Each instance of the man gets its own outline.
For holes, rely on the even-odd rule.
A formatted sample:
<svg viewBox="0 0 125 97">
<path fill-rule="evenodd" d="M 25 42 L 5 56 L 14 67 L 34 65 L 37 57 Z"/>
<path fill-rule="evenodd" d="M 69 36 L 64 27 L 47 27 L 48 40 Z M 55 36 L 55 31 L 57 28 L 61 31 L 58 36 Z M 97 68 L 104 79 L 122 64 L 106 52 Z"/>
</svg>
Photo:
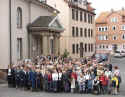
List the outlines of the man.
<svg viewBox="0 0 125 97">
<path fill-rule="evenodd" d="M 31 82 L 31 86 L 32 88 L 31 87 L 32 91 L 35 91 L 36 87 L 36 77 L 35 66 L 32 66 L 32 68 L 30 72 L 29 73 L 29 78 Z"/>
<path fill-rule="evenodd" d="M 19 74 L 20 76 L 20 87 L 24 89 L 25 85 L 25 78 L 26 80 L 25 75 L 24 68 L 22 67 L 21 66 Z"/>
<path fill-rule="evenodd" d="M 8 81 L 8 87 L 11 87 L 12 85 L 12 69 L 10 65 L 8 67 L 8 77 L 7 75 Z"/>
<path fill-rule="evenodd" d="M 58 81 L 58 77 L 59 78 L 57 70 L 55 69 L 53 73 L 52 74 L 53 87 L 53 91 L 56 92 L 58 91 L 58 83 L 57 85 Z"/>
</svg>

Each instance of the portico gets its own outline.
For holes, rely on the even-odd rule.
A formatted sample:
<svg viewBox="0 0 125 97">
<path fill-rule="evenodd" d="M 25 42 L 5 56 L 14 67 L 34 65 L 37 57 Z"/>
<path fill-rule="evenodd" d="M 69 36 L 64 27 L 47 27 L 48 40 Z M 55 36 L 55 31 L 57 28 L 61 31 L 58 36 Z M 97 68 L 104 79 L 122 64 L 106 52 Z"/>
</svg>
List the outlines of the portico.
<svg viewBox="0 0 125 97">
<path fill-rule="evenodd" d="M 48 16 L 42 16 L 40 17 L 35 21 L 31 24 L 30 24 L 28 28 L 29 30 L 29 57 L 31 58 L 36 56 L 45 55 L 45 56 L 48 55 L 52 54 L 55 55 L 59 55 L 60 53 L 60 38 L 61 34 L 60 36 L 61 32 L 65 31 L 64 30 L 62 26 L 61 26 L 57 18 L 58 17 Z"/>
</svg>

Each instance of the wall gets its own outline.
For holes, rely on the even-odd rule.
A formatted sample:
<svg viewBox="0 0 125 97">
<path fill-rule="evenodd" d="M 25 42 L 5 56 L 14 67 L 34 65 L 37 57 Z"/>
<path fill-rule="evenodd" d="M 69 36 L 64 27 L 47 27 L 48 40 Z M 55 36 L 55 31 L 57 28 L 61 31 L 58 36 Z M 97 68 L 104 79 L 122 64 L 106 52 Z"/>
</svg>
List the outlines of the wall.
<svg viewBox="0 0 125 97">
<path fill-rule="evenodd" d="M 0 39 L 0 69 L 7 69 L 7 68 L 9 64 L 9 46 L 10 48 L 9 43 L 9 35 L 10 31 L 9 30 L 9 0 L 0 0 L 0 34 L 1 32 Z"/>
<path fill-rule="evenodd" d="M 63 1 L 65 0 L 47 0 L 47 4 L 48 4 L 53 7 L 60 11 L 60 14 L 58 15 L 60 23 L 61 23 L 65 30 L 61 35 L 63 36 L 60 38 L 60 53 L 63 54 L 66 48 L 69 52 L 69 39 L 70 35 L 69 30 L 70 29 L 69 26 L 70 25 L 69 20 L 70 16 L 69 13 L 70 15 L 69 11 L 69 7 L 67 3 L 65 2 Z"/>
</svg>

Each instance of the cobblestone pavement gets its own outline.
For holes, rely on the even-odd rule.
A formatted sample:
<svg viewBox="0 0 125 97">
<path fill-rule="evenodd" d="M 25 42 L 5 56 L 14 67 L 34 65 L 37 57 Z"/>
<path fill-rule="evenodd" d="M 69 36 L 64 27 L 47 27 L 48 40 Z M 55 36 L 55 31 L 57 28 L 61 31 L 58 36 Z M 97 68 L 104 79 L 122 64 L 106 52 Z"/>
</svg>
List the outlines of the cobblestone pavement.
<svg viewBox="0 0 125 97">
<path fill-rule="evenodd" d="M 65 93 L 52 93 L 38 92 L 25 91 L 18 89 L 13 88 L 9 88 L 8 89 L 7 84 L 0 84 L 0 97 L 96 97 L 96 95 L 86 94 L 79 94 Z M 116 59 L 114 58 L 113 57 L 112 62 L 114 65 L 119 65 L 121 71 L 122 77 L 123 83 L 122 81 L 121 87 L 121 91 L 120 95 L 116 96 L 119 97 L 124 97 L 125 95 L 125 58 L 120 59 Z M 99 95 L 99 97 L 113 97 L 115 96 L 109 95 Z"/>
</svg>

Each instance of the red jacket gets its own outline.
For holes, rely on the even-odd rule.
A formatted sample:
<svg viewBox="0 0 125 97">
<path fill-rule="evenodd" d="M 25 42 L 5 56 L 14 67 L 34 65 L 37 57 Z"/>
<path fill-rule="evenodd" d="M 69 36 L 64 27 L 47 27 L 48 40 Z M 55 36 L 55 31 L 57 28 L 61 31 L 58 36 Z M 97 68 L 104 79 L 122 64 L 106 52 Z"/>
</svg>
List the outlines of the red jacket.
<svg viewBox="0 0 125 97">
<path fill-rule="evenodd" d="M 106 76 L 103 75 L 99 77 L 99 79 L 102 85 L 105 86 L 108 84 L 108 80 Z"/>
<path fill-rule="evenodd" d="M 71 73 L 71 78 L 75 78 L 73 79 L 77 80 L 77 74 L 74 72 Z"/>
<path fill-rule="evenodd" d="M 50 74 L 48 74 L 48 81 L 52 81 L 52 75 Z"/>
</svg>

